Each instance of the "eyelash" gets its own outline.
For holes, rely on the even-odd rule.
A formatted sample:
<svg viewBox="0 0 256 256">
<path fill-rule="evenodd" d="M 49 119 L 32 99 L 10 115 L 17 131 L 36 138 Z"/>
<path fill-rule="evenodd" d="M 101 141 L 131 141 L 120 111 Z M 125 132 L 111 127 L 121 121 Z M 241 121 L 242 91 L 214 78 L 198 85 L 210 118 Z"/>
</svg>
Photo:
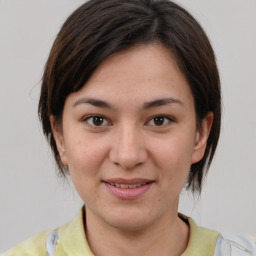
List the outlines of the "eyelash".
<svg viewBox="0 0 256 256">
<path fill-rule="evenodd" d="M 160 118 L 160 119 L 164 119 L 164 124 L 162 125 L 158 125 L 152 124 L 152 126 L 159 127 L 164 127 L 169 124 L 169 123 L 174 122 L 173 118 L 169 117 L 170 116 L 161 115 L 157 115 L 152 117 L 151 117 L 147 123 L 148 125 L 151 121 L 153 122 Z"/>
<path fill-rule="evenodd" d="M 104 123 L 105 122 L 108 122 L 106 118 L 104 116 L 100 115 L 89 115 L 82 119 L 82 121 L 87 122 L 89 125 L 90 126 L 94 128 L 102 127 L 103 126 L 107 126 L 105 125 L 96 125 L 92 123 L 90 123 L 90 119 L 93 123 L 93 120 L 96 118 L 102 119 Z M 108 124 L 108 125 L 112 125 L 110 124 L 112 123 Z"/>
<path fill-rule="evenodd" d="M 99 128 L 107 126 L 111 126 L 112 125 L 104 116 L 100 115 L 89 115 L 82 119 L 83 122 L 87 122 L 90 127 L 95 128 Z M 169 123 L 174 122 L 174 119 L 169 116 L 163 115 L 157 115 L 152 117 L 145 123 L 150 126 L 160 127 L 164 127 L 168 125 Z M 159 119 L 163 119 L 164 123 L 159 125 L 154 124 L 150 124 L 150 122 L 158 121 L 156 120 Z M 104 122 L 103 123 L 103 124 L 95 125 L 95 123 L 90 123 L 90 121 L 92 122 L 97 118 L 101 119 L 100 121 Z M 104 124 L 105 122 L 108 124 Z"/>
</svg>

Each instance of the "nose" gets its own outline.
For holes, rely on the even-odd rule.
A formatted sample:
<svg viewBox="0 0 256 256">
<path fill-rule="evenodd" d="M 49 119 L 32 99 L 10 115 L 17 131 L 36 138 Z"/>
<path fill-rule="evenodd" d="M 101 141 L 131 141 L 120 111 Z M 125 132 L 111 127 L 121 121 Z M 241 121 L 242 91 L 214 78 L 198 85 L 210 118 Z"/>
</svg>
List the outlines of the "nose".
<svg viewBox="0 0 256 256">
<path fill-rule="evenodd" d="M 134 127 L 128 126 L 124 127 L 121 127 L 114 136 L 112 143 L 109 157 L 114 164 L 119 166 L 126 170 L 135 168 L 137 166 L 141 165 L 146 162 L 148 155 L 140 131 Z"/>
</svg>

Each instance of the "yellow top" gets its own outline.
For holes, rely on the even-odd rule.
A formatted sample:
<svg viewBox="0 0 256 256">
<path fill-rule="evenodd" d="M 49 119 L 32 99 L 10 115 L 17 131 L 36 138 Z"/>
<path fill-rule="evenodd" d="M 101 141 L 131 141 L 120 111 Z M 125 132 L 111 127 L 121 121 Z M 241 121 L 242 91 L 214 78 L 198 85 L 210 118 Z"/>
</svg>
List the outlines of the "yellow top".
<svg viewBox="0 0 256 256">
<path fill-rule="evenodd" d="M 83 221 L 83 210 L 80 210 L 76 218 L 71 222 L 63 226 L 58 229 L 59 238 L 54 255 L 57 256 L 65 256 L 69 255 L 76 256 L 93 256 L 85 236 Z M 197 226 L 195 222 L 191 218 L 187 218 L 190 228 L 190 237 L 187 249 L 181 256 L 213 256 L 214 254 L 216 242 L 218 234 L 217 232 Z M 52 231 L 47 231 L 38 234 L 34 236 L 26 241 L 16 246 L 9 251 L 3 254 L 3 256 L 44 256 L 48 255 L 46 248 L 46 237 Z M 180 216 L 183 218 L 185 216 Z"/>
</svg>

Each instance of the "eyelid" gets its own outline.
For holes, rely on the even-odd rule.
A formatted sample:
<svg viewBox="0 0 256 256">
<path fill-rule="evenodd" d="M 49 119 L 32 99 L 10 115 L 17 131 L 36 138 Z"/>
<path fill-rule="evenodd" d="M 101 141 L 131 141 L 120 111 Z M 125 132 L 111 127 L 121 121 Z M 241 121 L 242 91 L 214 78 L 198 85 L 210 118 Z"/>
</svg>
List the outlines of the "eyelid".
<svg viewBox="0 0 256 256">
<path fill-rule="evenodd" d="M 86 122 L 88 125 L 89 126 L 93 128 L 100 128 L 112 125 L 110 121 L 105 117 L 103 115 L 95 114 L 89 114 L 91 115 L 87 115 L 82 118 L 81 117 L 81 121 Z M 99 126 L 88 123 L 90 122 L 87 121 L 93 118 L 97 118 L 98 117 L 104 119 L 104 121 L 107 121 L 107 124 L 99 125 Z"/>
<path fill-rule="evenodd" d="M 90 128 L 96 128 L 94 129 L 106 127 L 108 126 L 112 126 L 113 125 L 109 119 L 104 116 L 100 114 L 90 114 L 88 115 L 87 115 L 82 118 L 81 119 L 82 122 L 86 122 L 88 126 L 92 127 Z M 152 116 L 146 121 L 146 125 L 151 126 L 153 126 L 159 128 L 163 128 L 169 125 L 174 122 L 175 122 L 175 119 L 172 117 L 168 115 L 161 114 L 157 114 L 157 115 Z M 101 118 L 104 120 L 102 125 L 96 125 L 89 123 L 89 120 L 97 117 Z M 151 121 L 154 121 L 155 118 L 163 118 L 168 121 L 162 125 L 150 124 Z"/>
<path fill-rule="evenodd" d="M 175 122 L 175 119 L 170 116 L 161 114 L 157 114 L 159 115 L 155 115 L 151 117 L 150 117 L 146 123 L 148 125 L 150 125 L 149 122 L 154 120 L 154 118 L 160 117 L 164 118 L 168 120 L 168 123 L 167 124 L 159 125 L 161 126 L 153 125 L 151 126 L 157 127 L 159 128 L 168 126 L 169 124 Z"/>
</svg>

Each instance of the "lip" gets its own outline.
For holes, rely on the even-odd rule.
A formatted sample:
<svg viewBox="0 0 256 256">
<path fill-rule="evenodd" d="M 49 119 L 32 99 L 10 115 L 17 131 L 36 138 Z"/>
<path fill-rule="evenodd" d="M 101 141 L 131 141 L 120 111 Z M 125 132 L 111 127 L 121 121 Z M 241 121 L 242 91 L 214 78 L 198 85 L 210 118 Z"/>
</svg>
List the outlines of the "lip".
<svg viewBox="0 0 256 256">
<path fill-rule="evenodd" d="M 153 180 L 141 178 L 126 179 L 122 178 L 112 178 L 110 179 L 104 179 L 103 182 L 111 183 L 126 184 L 132 184 L 130 185 L 145 183 L 153 182 Z"/>
<path fill-rule="evenodd" d="M 154 181 L 147 179 L 138 178 L 132 179 L 114 178 L 116 179 L 108 179 L 103 181 L 104 184 L 110 193 L 116 197 L 120 199 L 127 200 L 133 200 L 138 198 L 145 194 L 150 188 L 153 185 Z M 125 184 L 127 185 L 144 184 L 140 186 L 133 188 L 125 188 L 117 187 L 113 185 L 110 184 L 112 183 Z"/>
</svg>

